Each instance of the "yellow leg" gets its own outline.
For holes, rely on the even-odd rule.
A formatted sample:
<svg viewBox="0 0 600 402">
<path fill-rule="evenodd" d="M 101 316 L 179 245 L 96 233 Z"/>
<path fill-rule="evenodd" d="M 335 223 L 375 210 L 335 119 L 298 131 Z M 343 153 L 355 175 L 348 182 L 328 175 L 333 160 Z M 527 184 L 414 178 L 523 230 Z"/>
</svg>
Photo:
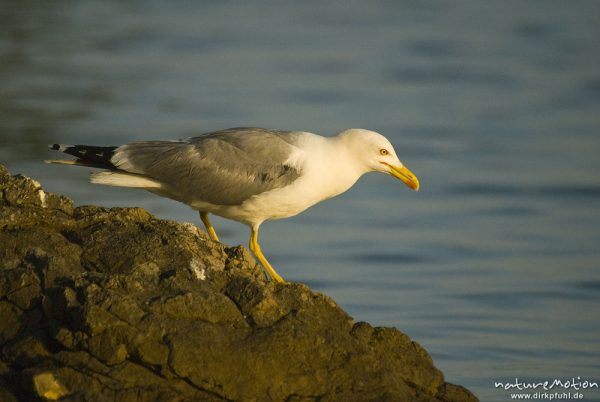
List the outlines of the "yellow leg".
<svg viewBox="0 0 600 402">
<path fill-rule="evenodd" d="M 258 241 L 258 228 L 252 228 L 251 232 L 250 243 L 249 245 L 252 252 L 253 252 L 269 275 L 272 280 L 279 283 L 286 283 L 284 279 L 280 276 L 270 264 L 262 253 Z"/>
<path fill-rule="evenodd" d="M 213 241 L 219 241 L 219 239 L 209 219 L 208 214 L 207 212 L 200 212 L 200 217 L 210 237 Z"/>
</svg>

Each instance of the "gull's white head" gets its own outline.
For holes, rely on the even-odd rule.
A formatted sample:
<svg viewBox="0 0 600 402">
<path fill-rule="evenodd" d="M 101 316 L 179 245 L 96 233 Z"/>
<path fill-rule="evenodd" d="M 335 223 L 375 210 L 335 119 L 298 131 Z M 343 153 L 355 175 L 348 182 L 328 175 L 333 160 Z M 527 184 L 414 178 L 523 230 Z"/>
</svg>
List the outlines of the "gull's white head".
<svg viewBox="0 0 600 402">
<path fill-rule="evenodd" d="M 389 174 L 401 180 L 410 188 L 416 191 L 419 189 L 419 182 L 416 176 L 405 167 L 398 157 L 392 145 L 387 138 L 380 134 L 373 131 L 362 129 L 349 129 L 342 132 L 338 135 L 339 140 L 344 143 L 354 159 L 363 163 L 366 171 L 371 171 Z"/>
</svg>

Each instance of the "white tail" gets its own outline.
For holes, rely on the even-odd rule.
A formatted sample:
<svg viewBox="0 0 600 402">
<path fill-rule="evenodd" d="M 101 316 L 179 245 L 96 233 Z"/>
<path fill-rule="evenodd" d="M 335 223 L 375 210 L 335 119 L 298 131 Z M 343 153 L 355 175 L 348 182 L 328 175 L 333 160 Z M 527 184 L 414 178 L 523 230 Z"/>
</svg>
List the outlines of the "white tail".
<svg viewBox="0 0 600 402">
<path fill-rule="evenodd" d="M 135 174 L 124 173 L 120 172 L 105 171 L 101 172 L 93 173 L 90 178 L 90 183 L 98 184 L 122 187 L 150 189 L 156 189 L 162 187 L 160 183 L 152 179 Z"/>
</svg>

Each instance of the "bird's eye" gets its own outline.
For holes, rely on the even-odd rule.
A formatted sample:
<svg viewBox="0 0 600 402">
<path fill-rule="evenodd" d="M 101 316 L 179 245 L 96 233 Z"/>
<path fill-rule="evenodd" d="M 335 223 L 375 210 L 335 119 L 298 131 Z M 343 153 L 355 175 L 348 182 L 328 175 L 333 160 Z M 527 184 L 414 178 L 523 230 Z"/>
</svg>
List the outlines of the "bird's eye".
<svg viewBox="0 0 600 402">
<path fill-rule="evenodd" d="M 386 149 L 380 149 L 379 153 L 381 154 L 379 155 L 385 156 L 389 154 L 389 151 Z"/>
</svg>

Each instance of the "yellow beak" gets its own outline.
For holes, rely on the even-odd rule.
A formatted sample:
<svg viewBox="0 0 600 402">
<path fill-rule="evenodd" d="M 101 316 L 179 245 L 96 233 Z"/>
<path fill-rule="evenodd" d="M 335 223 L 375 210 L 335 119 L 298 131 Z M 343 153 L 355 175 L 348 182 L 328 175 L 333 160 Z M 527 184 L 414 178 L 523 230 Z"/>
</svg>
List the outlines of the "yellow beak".
<svg viewBox="0 0 600 402">
<path fill-rule="evenodd" d="M 398 167 L 392 165 L 388 165 L 390 168 L 390 173 L 395 177 L 399 179 L 405 183 L 408 187 L 415 191 L 418 191 L 420 186 L 418 178 L 408 169 L 404 166 Z"/>
</svg>

